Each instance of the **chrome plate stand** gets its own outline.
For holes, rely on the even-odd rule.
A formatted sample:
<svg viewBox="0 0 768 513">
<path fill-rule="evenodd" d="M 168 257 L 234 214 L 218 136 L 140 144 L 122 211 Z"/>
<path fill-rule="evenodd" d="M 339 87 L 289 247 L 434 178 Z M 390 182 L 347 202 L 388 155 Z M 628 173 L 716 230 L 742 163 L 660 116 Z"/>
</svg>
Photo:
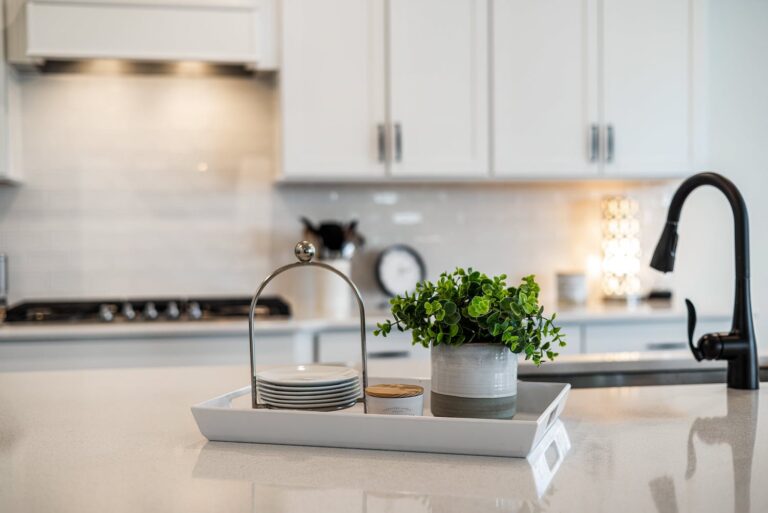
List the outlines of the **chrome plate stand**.
<svg viewBox="0 0 768 513">
<path fill-rule="evenodd" d="M 362 297 L 357 287 L 351 279 L 336 268 L 322 262 L 313 262 L 312 260 L 316 253 L 314 245 L 306 241 L 301 241 L 295 246 L 294 253 L 299 261 L 279 268 L 266 277 L 257 290 L 251 302 L 249 314 L 249 333 L 250 377 L 252 401 L 252 409 L 268 408 L 268 405 L 258 403 L 258 381 L 256 375 L 254 336 L 255 314 L 257 302 L 266 286 L 277 276 L 289 270 L 296 268 L 316 268 L 329 271 L 337 275 L 347 283 L 355 294 L 359 311 L 362 367 L 362 397 L 356 401 L 363 403 L 364 412 L 367 413 L 367 405 L 365 391 L 368 385 L 365 308 Z"/>
</svg>

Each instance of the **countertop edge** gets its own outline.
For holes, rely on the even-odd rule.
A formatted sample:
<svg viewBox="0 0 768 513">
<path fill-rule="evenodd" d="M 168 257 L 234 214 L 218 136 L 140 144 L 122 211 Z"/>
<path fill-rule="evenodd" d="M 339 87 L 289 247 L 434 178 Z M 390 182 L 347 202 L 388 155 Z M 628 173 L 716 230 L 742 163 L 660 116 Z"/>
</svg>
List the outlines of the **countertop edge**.
<svg viewBox="0 0 768 513">
<path fill-rule="evenodd" d="M 159 338 L 175 337 L 240 336 L 247 334 L 248 324 L 246 319 L 233 320 L 129 323 L 101 324 L 49 324 L 18 325 L 0 324 L 0 342 L 67 340 L 121 339 L 154 337 Z M 586 313 L 565 311 L 557 315 L 558 322 L 565 326 L 577 324 L 592 325 L 602 325 L 649 322 L 684 322 L 686 313 L 675 310 L 643 310 L 635 312 L 629 310 L 616 313 Z M 255 331 L 264 334 L 283 335 L 356 330 L 359 326 L 358 318 L 340 319 L 282 319 L 257 320 L 254 326 Z M 720 313 L 702 313 L 698 316 L 700 321 L 730 321 L 730 314 Z M 366 323 L 369 329 L 387 318 L 383 312 L 367 316 Z"/>
</svg>

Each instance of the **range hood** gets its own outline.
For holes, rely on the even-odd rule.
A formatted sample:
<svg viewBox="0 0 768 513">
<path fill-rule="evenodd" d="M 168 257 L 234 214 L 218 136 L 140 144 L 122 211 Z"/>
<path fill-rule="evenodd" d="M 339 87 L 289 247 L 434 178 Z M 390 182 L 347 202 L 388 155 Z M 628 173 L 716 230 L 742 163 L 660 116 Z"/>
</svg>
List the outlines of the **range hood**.
<svg viewBox="0 0 768 513">
<path fill-rule="evenodd" d="M 8 26 L 7 30 L 8 60 L 13 64 L 21 66 L 40 65 L 49 60 L 68 60 L 113 59 L 143 62 L 196 61 L 220 64 L 242 65 L 250 69 L 273 70 L 277 65 L 275 30 L 275 0 L 6 0 Z"/>
</svg>

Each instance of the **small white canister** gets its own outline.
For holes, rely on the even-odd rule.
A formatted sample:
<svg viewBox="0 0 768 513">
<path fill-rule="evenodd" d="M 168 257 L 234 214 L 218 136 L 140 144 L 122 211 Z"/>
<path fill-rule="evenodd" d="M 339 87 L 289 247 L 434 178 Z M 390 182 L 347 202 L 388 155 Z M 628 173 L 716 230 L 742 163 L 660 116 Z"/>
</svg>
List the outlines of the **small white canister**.
<svg viewBox="0 0 768 513">
<path fill-rule="evenodd" d="M 316 313 L 319 318 L 326 319 L 343 320 L 348 319 L 352 316 L 353 308 L 353 296 L 346 282 L 339 276 L 327 271 L 315 273 L 316 284 L 315 289 Z M 351 275 L 351 261 L 346 259 L 335 259 L 331 260 L 322 260 L 322 262 L 331 266 L 347 276 Z"/>
<path fill-rule="evenodd" d="M 556 274 L 557 284 L 558 303 L 581 306 L 586 304 L 588 299 L 588 291 L 587 278 L 586 274 L 578 272 L 568 273 L 562 272 Z"/>
<path fill-rule="evenodd" d="M 421 416 L 423 413 L 423 394 L 424 390 L 421 386 L 404 384 L 381 384 L 369 386 L 365 389 L 368 413 L 373 414 L 400 415 Z"/>
</svg>

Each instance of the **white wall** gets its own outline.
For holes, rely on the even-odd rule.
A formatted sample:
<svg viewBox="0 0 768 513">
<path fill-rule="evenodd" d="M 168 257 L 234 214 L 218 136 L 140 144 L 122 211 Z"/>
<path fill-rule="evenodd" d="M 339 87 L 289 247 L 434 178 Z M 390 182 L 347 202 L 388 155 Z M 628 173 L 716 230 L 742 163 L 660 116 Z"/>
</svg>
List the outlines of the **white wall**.
<svg viewBox="0 0 768 513">
<path fill-rule="evenodd" d="M 622 185 L 460 186 L 434 185 L 382 186 L 274 186 L 271 180 L 275 173 L 275 86 L 273 78 L 122 73 L 119 66 L 92 67 L 85 73 L 24 74 L 21 81 L 22 138 L 25 184 L 18 188 L 0 188 L 0 250 L 10 255 L 10 298 L 218 294 L 250 294 L 263 276 L 275 266 L 292 260 L 292 247 L 301 235 L 300 214 L 316 219 L 359 219 L 362 232 L 367 236 L 369 252 L 356 265 L 355 276 L 370 298 L 376 297 L 371 258 L 375 250 L 396 242 L 411 243 L 425 255 L 431 276 L 459 265 L 518 276 L 536 272 L 551 300 L 555 271 L 584 268 L 588 256 L 599 251 L 599 197 L 624 190 Z M 664 214 L 658 185 L 633 190 L 643 201 L 650 226 Z M 297 299 L 303 287 L 289 278 L 276 288 Z M 654 243 L 656 229 L 646 231 L 647 244 Z"/>
<path fill-rule="evenodd" d="M 22 138 L 25 185 L 0 189 L 0 249 L 9 254 L 11 298 L 161 294 L 225 293 L 251 289 L 255 280 L 269 269 L 273 159 L 273 87 L 270 81 L 256 81 L 239 77 L 197 77 L 148 74 L 118 74 L 102 71 L 86 74 L 23 75 L 21 86 Z"/>
<path fill-rule="evenodd" d="M 749 209 L 750 221 L 753 307 L 757 315 L 758 336 L 768 337 L 768 202 L 765 197 L 768 186 L 768 88 L 768 2 L 761 0 L 711 0 L 709 24 L 711 58 L 709 63 L 710 97 L 710 150 L 714 169 L 730 177 L 742 191 Z M 675 275 L 681 297 L 690 296 L 698 305 L 731 309 L 733 298 L 733 233 L 731 212 L 726 200 L 719 192 L 709 188 L 696 191 L 685 206 L 680 225 L 679 255 Z"/>
<path fill-rule="evenodd" d="M 648 261 L 676 184 L 631 186 L 605 184 L 518 186 L 274 186 L 276 89 L 273 78 L 97 73 L 25 75 L 20 88 L 24 118 L 22 132 L 26 182 L 21 188 L 0 188 L 0 251 L 10 254 L 12 298 L 160 294 L 248 294 L 271 267 L 292 260 L 291 247 L 301 234 L 297 217 L 359 219 L 371 250 L 396 242 L 410 243 L 424 253 L 431 275 L 458 265 L 473 265 L 491 273 L 538 274 L 550 301 L 557 270 L 583 269 L 589 256 L 599 254 L 599 198 L 604 194 L 625 191 L 641 199 L 644 259 Z M 754 297 L 761 328 L 768 322 L 768 248 L 764 236 L 768 230 L 768 206 L 760 194 L 768 187 L 768 94 L 764 91 L 768 78 L 768 3 L 763 0 L 711 0 L 711 149 L 715 168 L 729 175 L 742 189 L 750 206 Z M 729 311 L 731 307 L 733 280 L 731 216 L 726 202 L 716 191 L 699 190 L 688 200 L 681 224 L 678 264 L 671 278 L 646 269 L 645 284 L 676 284 L 679 302 L 688 295 L 703 310 Z M 364 256 L 354 271 L 369 298 L 375 298 L 370 256 Z M 288 280 L 277 287 L 296 298 L 299 287 Z"/>
<path fill-rule="evenodd" d="M 370 297 L 376 297 L 371 258 L 375 250 L 399 241 L 412 244 L 424 254 L 431 276 L 459 265 L 518 276 L 536 272 L 551 300 L 557 270 L 584 269 L 588 256 L 599 253 L 599 199 L 605 194 L 624 191 L 623 185 L 458 186 L 451 185 L 363 186 L 275 186 L 275 84 L 271 78 L 129 74 L 100 69 L 86 73 L 24 74 L 21 85 L 22 135 L 25 182 L 21 187 L 0 188 L 0 250 L 9 254 L 11 298 L 218 294 L 249 294 L 272 267 L 292 260 L 292 247 L 301 236 L 300 215 L 316 219 L 360 219 L 360 229 L 367 236 L 369 252 L 356 264 L 355 277 Z M 659 225 L 663 214 L 663 185 L 632 189 L 643 203 L 647 226 Z M 289 278 L 276 288 L 298 298 L 302 288 Z M 655 243 L 657 228 L 646 230 L 646 246 Z"/>
</svg>

